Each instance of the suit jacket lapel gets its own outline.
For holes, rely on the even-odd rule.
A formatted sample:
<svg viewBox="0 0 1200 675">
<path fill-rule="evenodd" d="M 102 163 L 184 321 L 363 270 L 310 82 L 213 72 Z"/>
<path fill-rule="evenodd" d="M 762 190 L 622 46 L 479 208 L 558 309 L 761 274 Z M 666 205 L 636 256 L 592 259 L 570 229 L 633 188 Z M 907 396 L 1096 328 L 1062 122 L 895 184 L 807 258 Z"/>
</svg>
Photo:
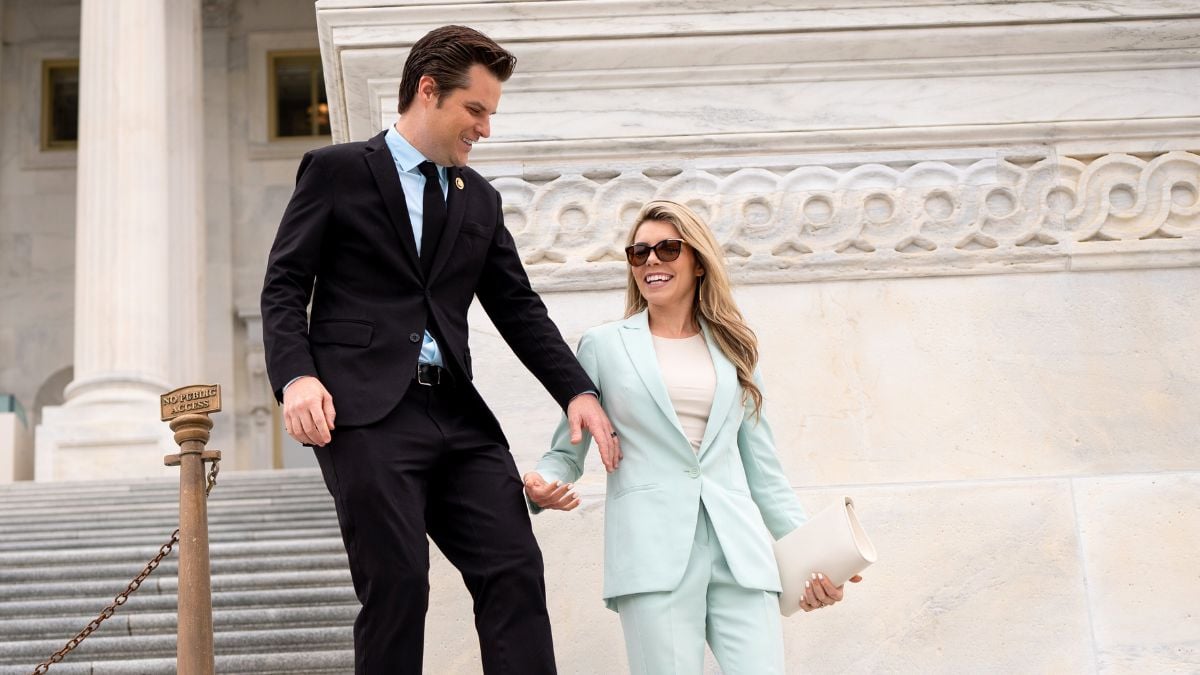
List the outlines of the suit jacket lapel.
<svg viewBox="0 0 1200 675">
<path fill-rule="evenodd" d="M 384 140 L 385 131 L 372 138 L 367 144 L 365 157 L 383 200 L 391 222 L 403 249 L 415 272 L 419 277 L 421 268 L 403 190 L 397 172 L 395 161 Z"/>
<path fill-rule="evenodd" d="M 438 245 L 431 271 L 429 281 L 435 279 L 445 265 L 452 252 L 463 221 L 467 199 L 468 184 L 462 177 L 462 173 L 460 167 L 448 167 L 447 176 L 449 185 L 447 195 L 447 220 Z"/>
<path fill-rule="evenodd" d="M 700 449 L 697 455 L 702 455 L 711 444 L 725 422 L 729 408 L 739 390 L 736 368 L 723 353 L 713 338 L 707 324 L 702 322 L 701 326 L 716 374 L 716 383 L 713 400 Z"/>
<path fill-rule="evenodd" d="M 645 387 L 663 414 L 686 440 L 686 435 L 683 430 L 670 399 L 653 345 L 653 339 L 648 327 L 647 312 L 644 310 L 625 321 L 620 332 L 626 352 Z"/>
</svg>

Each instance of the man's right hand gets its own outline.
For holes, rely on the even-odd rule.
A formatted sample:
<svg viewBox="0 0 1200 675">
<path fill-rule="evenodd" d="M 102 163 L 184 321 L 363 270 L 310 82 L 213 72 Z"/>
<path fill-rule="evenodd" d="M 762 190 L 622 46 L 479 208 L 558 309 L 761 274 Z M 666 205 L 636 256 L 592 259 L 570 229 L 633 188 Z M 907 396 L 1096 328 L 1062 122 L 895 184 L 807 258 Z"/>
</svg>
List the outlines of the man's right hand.
<svg viewBox="0 0 1200 675">
<path fill-rule="evenodd" d="M 290 383 L 284 390 L 283 409 L 285 429 L 290 436 L 302 444 L 314 446 L 323 446 L 330 442 L 336 414 L 331 395 L 315 376 L 303 376 Z"/>
</svg>

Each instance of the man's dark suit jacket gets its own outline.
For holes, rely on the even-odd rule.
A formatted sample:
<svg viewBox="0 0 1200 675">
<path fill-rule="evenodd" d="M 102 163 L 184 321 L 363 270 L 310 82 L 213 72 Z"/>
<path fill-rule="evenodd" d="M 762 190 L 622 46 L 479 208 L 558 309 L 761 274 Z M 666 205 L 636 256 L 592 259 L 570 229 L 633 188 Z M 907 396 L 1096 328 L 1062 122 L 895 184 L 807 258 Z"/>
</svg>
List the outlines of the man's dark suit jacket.
<svg viewBox="0 0 1200 675">
<path fill-rule="evenodd" d="M 428 327 L 439 345 L 446 366 L 465 384 L 473 377 L 466 314 L 475 295 L 512 350 L 564 409 L 572 397 L 594 388 L 529 283 L 510 233 L 504 228 L 500 193 L 470 168 L 450 168 L 446 226 L 438 246 L 429 279 L 424 278 L 397 169 L 382 132 L 368 141 L 339 144 L 307 153 L 300 164 L 295 192 L 284 214 L 270 255 L 261 301 L 268 376 L 280 402 L 284 385 L 300 375 L 316 375 L 333 396 L 338 426 L 368 425 L 381 419 L 401 400 L 413 379 L 424 332 Z M 500 427 L 472 385 L 464 388 L 477 400 L 502 441 Z M 305 313 L 311 296 L 311 320 Z"/>
</svg>

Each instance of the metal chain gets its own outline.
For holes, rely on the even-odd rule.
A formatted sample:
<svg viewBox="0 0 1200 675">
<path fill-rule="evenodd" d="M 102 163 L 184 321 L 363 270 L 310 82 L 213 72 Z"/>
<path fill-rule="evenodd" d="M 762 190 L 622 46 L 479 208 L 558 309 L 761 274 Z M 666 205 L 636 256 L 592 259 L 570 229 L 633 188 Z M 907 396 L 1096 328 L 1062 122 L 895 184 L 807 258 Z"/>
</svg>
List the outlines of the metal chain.
<svg viewBox="0 0 1200 675">
<path fill-rule="evenodd" d="M 35 668 L 32 675 L 44 675 L 52 665 L 60 662 L 99 627 L 105 621 L 114 615 L 117 608 L 125 604 L 131 595 L 138 590 L 144 581 L 160 564 L 162 560 L 172 552 L 174 547 L 179 541 L 180 529 L 176 528 L 171 534 L 169 540 L 161 546 L 158 552 L 120 594 L 75 636 L 68 641 L 62 648 Z M 216 478 L 219 471 L 219 460 L 212 460 L 208 475 L 205 495 L 209 495 L 216 484 Z"/>
<path fill-rule="evenodd" d="M 206 497 L 211 493 L 217 482 L 217 476 L 219 472 L 219 459 L 211 459 L 211 464 L 207 479 L 207 483 L 205 493 Z"/>
</svg>

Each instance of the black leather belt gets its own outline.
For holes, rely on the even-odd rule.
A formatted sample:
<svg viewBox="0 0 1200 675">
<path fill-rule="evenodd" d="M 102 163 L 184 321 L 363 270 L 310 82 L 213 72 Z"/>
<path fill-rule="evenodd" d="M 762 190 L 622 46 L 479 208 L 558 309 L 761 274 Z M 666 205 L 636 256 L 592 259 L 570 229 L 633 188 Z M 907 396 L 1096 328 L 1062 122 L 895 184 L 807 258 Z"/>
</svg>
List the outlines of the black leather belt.
<svg viewBox="0 0 1200 675">
<path fill-rule="evenodd" d="M 419 384 L 425 386 L 436 386 L 453 384 L 453 378 L 449 370 L 434 364 L 418 363 L 416 370 L 415 380 Z"/>
</svg>

